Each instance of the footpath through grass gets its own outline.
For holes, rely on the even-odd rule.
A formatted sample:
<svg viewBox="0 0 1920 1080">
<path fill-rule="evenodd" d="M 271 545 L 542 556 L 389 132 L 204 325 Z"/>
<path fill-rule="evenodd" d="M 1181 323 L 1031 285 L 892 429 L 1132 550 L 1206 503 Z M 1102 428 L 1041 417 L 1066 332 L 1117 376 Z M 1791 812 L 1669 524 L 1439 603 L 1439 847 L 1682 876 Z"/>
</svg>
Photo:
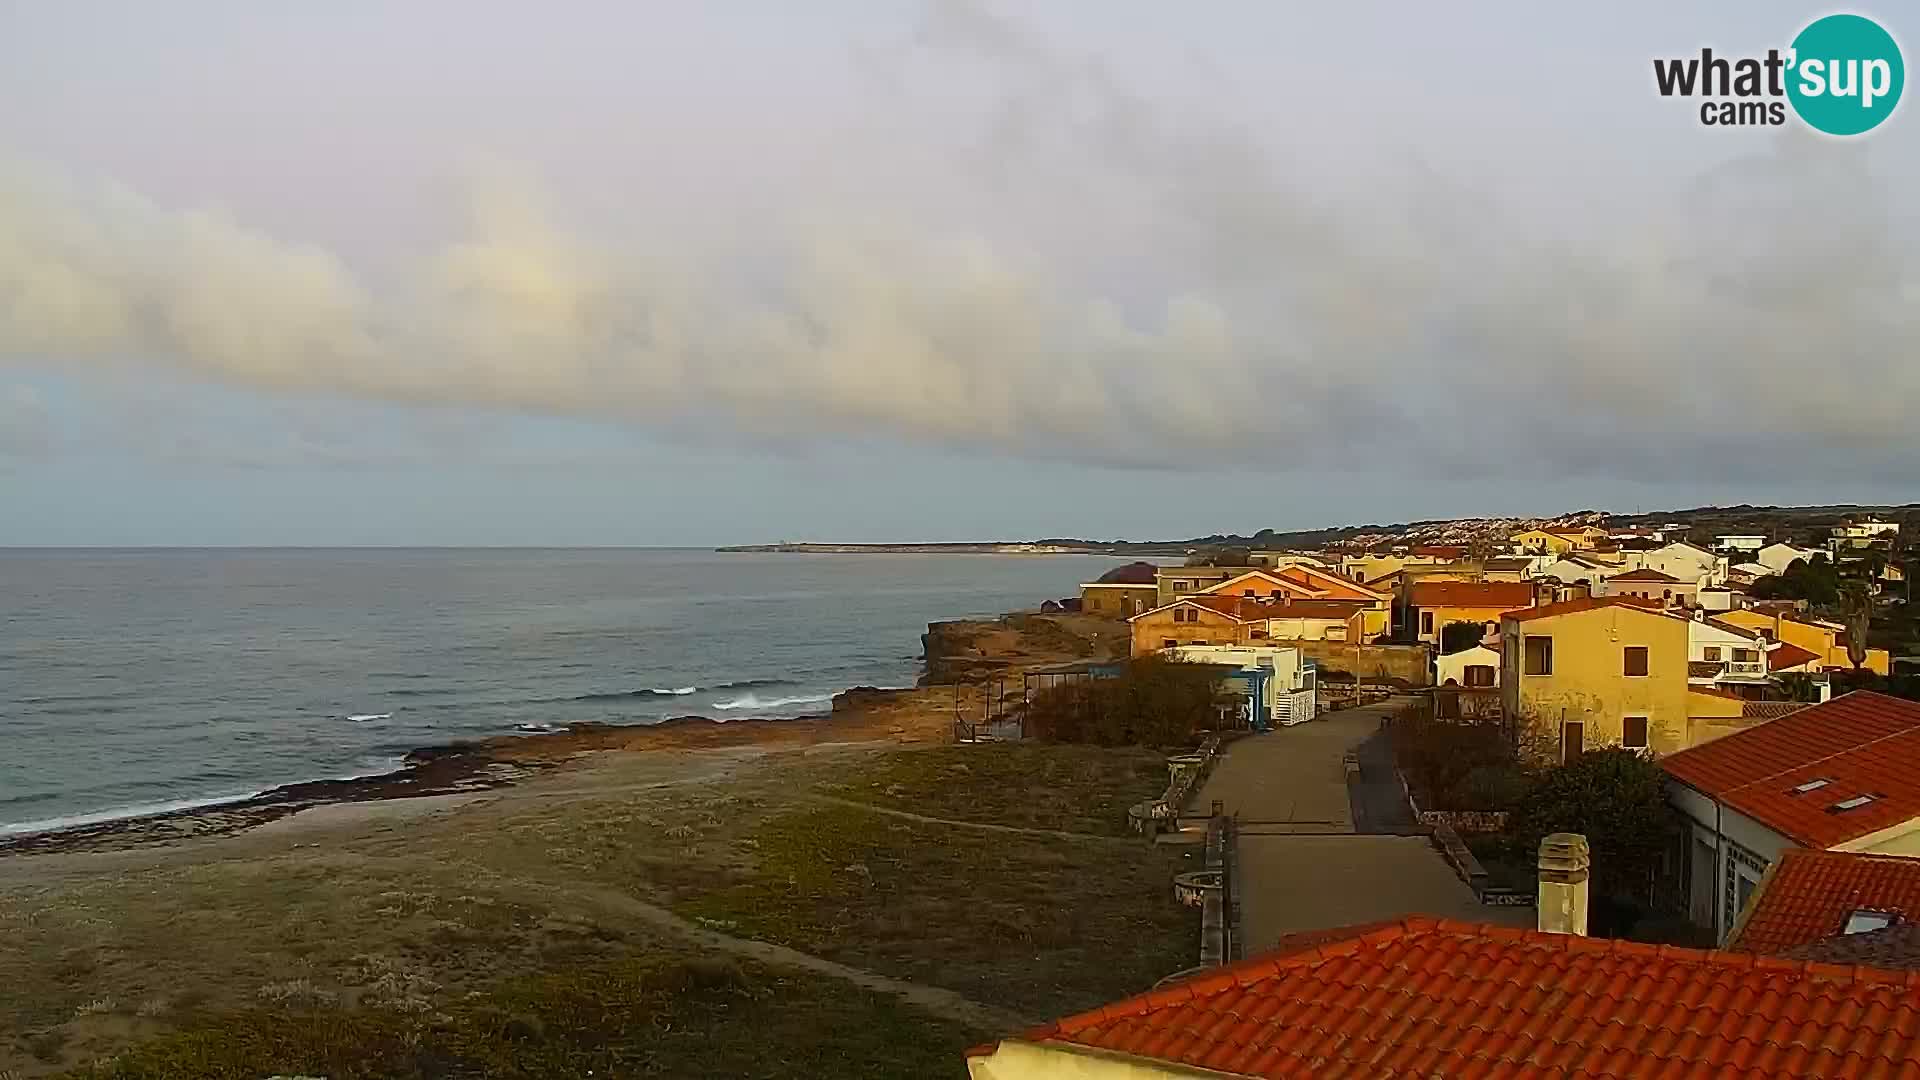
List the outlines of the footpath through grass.
<svg viewBox="0 0 1920 1080">
<path fill-rule="evenodd" d="M 1149 988 L 1156 980 L 1196 962 L 1198 915 L 1171 899 L 1171 879 L 1192 857 L 1124 840 L 1124 808 L 1165 782 L 1159 753 L 1029 744 L 913 750 L 870 762 L 825 790 L 933 817 L 1115 835 L 1111 841 L 993 833 L 907 820 L 842 804 L 801 806 L 763 820 L 751 837 L 753 864 L 680 894 L 676 909 L 719 930 L 775 942 L 903 979 L 934 985 L 1046 1019 Z"/>
</svg>

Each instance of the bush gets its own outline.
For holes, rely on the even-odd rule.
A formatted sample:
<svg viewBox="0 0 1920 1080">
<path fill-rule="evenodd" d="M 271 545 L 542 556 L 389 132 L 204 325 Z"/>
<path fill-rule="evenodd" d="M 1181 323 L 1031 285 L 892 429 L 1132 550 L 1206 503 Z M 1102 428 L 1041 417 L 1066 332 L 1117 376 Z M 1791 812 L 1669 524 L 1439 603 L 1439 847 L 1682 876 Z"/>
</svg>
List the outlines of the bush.
<svg viewBox="0 0 1920 1080">
<path fill-rule="evenodd" d="M 1507 831 L 1516 857 L 1532 858 L 1542 838 L 1557 831 L 1586 835 L 1592 855 L 1594 892 L 1642 897 L 1678 822 L 1666 799 L 1662 774 L 1650 756 L 1632 750 L 1609 748 L 1589 751 L 1540 775 L 1516 806 Z"/>
<path fill-rule="evenodd" d="M 1230 699 L 1220 686 L 1221 670 L 1216 666 L 1175 661 L 1155 656 L 1127 661 L 1117 677 L 1078 680 L 1044 690 L 1031 701 L 1027 717 L 1028 732 L 1042 741 L 1104 745 L 1185 746 L 1218 723 L 1218 707 Z"/>
<path fill-rule="evenodd" d="M 1448 655 L 1467 650 L 1479 645 L 1486 635 L 1484 623 L 1470 621 L 1452 621 L 1442 626 L 1439 641 L 1441 655 Z"/>
<path fill-rule="evenodd" d="M 1411 713 L 1395 719 L 1391 736 L 1397 765 L 1406 777 L 1423 809 L 1454 810 L 1498 810 L 1511 803 L 1516 786 L 1525 786 L 1525 777 L 1515 758 L 1511 745 L 1498 725 L 1460 723 L 1434 720 L 1431 716 Z M 1498 803 L 1480 800 L 1502 798 Z"/>
</svg>

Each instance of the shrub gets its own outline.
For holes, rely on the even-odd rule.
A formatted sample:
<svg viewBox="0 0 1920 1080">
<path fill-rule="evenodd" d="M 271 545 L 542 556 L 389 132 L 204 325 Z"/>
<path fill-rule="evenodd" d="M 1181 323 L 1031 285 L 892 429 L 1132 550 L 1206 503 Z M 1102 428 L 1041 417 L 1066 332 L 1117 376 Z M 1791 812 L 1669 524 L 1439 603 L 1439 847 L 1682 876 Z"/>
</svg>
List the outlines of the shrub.
<svg viewBox="0 0 1920 1080">
<path fill-rule="evenodd" d="M 1126 662 L 1116 677 L 1078 680 L 1044 690 L 1031 702 L 1026 720 L 1032 736 L 1051 742 L 1118 745 L 1180 746 L 1192 744 L 1198 733 L 1216 726 L 1219 706 L 1229 699 L 1220 686 L 1221 671 L 1217 666 L 1179 662 L 1159 657 L 1143 657 Z"/>
<path fill-rule="evenodd" d="M 1511 789 L 1507 775 L 1519 776 L 1521 785 L 1525 781 L 1507 737 L 1498 725 L 1448 722 L 1433 719 L 1430 712 L 1410 712 L 1395 719 L 1390 733 L 1397 764 L 1424 809 L 1455 810 L 1493 810 L 1504 806 L 1478 801 Z M 1476 782 L 1483 790 L 1471 790 Z"/>
<path fill-rule="evenodd" d="M 1633 750 L 1608 748 L 1589 751 L 1541 774 L 1515 808 L 1508 830 L 1516 858 L 1532 856 L 1543 836 L 1560 831 L 1583 834 L 1590 844 L 1594 892 L 1642 897 L 1663 850 L 1670 842 L 1678 821 L 1666 800 L 1661 772 L 1650 756 Z"/>
</svg>

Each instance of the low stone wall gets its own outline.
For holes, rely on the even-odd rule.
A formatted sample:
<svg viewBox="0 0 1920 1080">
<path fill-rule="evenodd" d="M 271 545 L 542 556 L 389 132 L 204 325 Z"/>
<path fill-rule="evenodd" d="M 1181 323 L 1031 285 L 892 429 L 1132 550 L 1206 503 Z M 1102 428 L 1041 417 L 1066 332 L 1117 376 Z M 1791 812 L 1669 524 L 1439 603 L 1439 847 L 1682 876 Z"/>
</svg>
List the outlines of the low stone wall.
<svg viewBox="0 0 1920 1080">
<path fill-rule="evenodd" d="M 1199 749 L 1191 756 L 1199 760 L 1190 766 L 1173 770 L 1168 787 L 1160 797 L 1136 804 L 1128 810 L 1129 824 L 1133 831 L 1152 837 L 1177 818 L 1191 793 L 1202 783 L 1217 759 L 1223 740 L 1219 734 L 1210 734 L 1203 741 Z"/>
<path fill-rule="evenodd" d="M 1503 811 L 1461 811 L 1426 810 L 1418 812 L 1418 819 L 1421 824 L 1436 828 L 1444 826 L 1461 835 L 1475 835 L 1497 833 L 1505 829 L 1510 814 Z"/>
<path fill-rule="evenodd" d="M 1405 688 L 1424 688 L 1432 685 L 1428 648 L 1417 645 L 1377 645 L 1340 642 L 1299 640 L 1275 640 L 1266 643 L 1297 648 L 1324 670 L 1346 673 L 1362 684 L 1386 683 Z"/>
</svg>

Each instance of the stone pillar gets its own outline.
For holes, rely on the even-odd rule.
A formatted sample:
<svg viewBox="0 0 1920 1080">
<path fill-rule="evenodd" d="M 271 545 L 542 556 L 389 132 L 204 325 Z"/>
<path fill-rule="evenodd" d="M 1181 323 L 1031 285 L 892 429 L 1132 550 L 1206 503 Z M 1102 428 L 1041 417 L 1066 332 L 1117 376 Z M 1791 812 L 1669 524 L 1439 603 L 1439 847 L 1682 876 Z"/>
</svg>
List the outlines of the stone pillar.
<svg viewBox="0 0 1920 1080">
<path fill-rule="evenodd" d="M 1587 935 L 1590 858 L 1588 841 L 1582 834 L 1556 833 L 1542 838 L 1538 855 L 1538 930 L 1548 933 Z"/>
</svg>

